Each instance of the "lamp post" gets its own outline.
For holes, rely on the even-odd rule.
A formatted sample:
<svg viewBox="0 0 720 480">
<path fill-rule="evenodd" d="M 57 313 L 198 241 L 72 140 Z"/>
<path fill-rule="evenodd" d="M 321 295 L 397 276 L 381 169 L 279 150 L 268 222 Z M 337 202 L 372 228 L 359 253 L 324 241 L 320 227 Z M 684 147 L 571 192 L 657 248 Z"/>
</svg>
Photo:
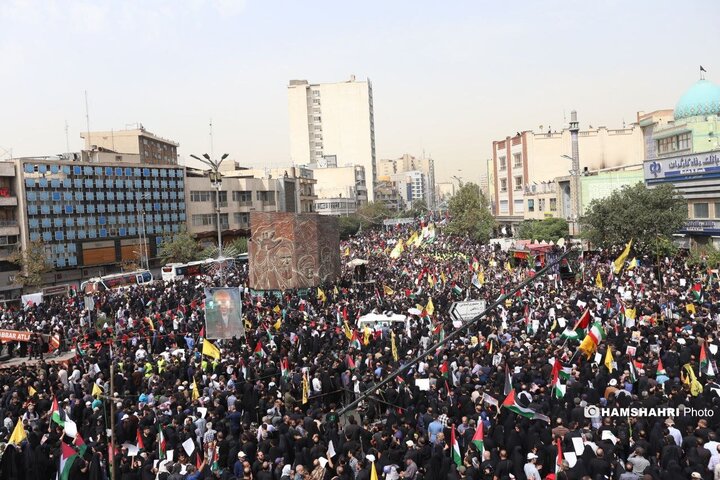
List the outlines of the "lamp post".
<svg viewBox="0 0 720 480">
<path fill-rule="evenodd" d="M 230 155 L 226 153 L 218 160 L 212 160 L 210 156 L 206 153 L 201 158 L 193 154 L 189 155 L 193 158 L 210 167 L 208 175 L 212 185 L 216 190 L 216 219 L 217 229 L 218 251 L 218 260 L 223 259 L 222 250 L 222 234 L 220 202 L 220 195 L 219 195 L 222 184 L 222 176 L 219 170 L 222 162 Z M 221 283 L 224 283 L 223 274 L 222 261 L 220 264 Z"/>
</svg>

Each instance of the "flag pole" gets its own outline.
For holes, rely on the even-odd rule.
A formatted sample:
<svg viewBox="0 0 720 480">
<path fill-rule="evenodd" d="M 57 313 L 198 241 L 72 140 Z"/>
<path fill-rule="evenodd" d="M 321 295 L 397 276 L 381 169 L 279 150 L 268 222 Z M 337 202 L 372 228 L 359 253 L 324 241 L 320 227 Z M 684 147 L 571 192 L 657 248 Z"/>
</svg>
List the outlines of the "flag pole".
<svg viewBox="0 0 720 480">
<path fill-rule="evenodd" d="M 389 375 L 383 380 L 364 392 L 352 402 L 340 409 L 337 413 L 339 417 L 351 410 L 377 390 L 387 384 L 403 372 L 408 369 L 422 359 L 426 357 L 456 338 L 462 334 L 471 326 L 475 325 L 488 313 L 500 305 L 504 304 L 505 300 L 509 298 L 524 287 L 533 283 L 543 276 L 550 270 L 576 250 L 574 248 L 570 248 L 555 261 L 547 265 L 533 276 L 529 277 L 501 296 L 491 304 L 482 312 L 472 319 L 466 322 L 457 329 L 449 334 L 443 339 L 430 346 L 424 351 L 418 354 L 411 360 L 399 368 Z"/>
</svg>

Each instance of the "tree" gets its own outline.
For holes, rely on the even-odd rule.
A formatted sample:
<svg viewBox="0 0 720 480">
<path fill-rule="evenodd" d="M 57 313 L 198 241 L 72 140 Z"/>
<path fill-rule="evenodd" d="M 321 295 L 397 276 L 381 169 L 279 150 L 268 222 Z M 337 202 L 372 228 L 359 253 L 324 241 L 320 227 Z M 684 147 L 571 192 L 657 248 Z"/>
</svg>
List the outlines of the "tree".
<svg viewBox="0 0 720 480">
<path fill-rule="evenodd" d="M 370 202 L 358 208 L 356 214 L 359 218 L 361 227 L 364 228 L 382 225 L 383 220 L 390 218 L 391 212 L 385 204 L 381 202 Z"/>
<path fill-rule="evenodd" d="M 160 245 L 158 253 L 164 263 L 185 263 L 199 259 L 200 249 L 198 243 L 190 233 L 186 232 L 180 232 L 173 236 L 166 236 Z"/>
<path fill-rule="evenodd" d="M 248 252 L 248 239 L 245 237 L 238 237 L 229 244 L 229 249 L 233 252 L 235 256 Z"/>
<path fill-rule="evenodd" d="M 44 283 L 43 276 L 54 269 L 52 264 L 48 260 L 43 242 L 36 240 L 30 242 L 27 249 L 23 250 L 19 248 L 9 255 L 8 261 L 19 266 L 22 272 L 15 276 L 15 282 L 25 288 L 31 288 L 36 289 L 41 287 Z"/>
<path fill-rule="evenodd" d="M 340 239 L 346 239 L 353 235 L 357 233 L 360 227 L 361 222 L 360 218 L 356 215 L 351 215 L 347 216 L 341 216 L 338 221 L 339 227 Z"/>
<path fill-rule="evenodd" d="M 425 215 L 429 209 L 427 203 L 424 199 L 417 199 L 412 202 L 411 210 L 410 208 L 408 214 L 414 218 L 421 217 Z"/>
<path fill-rule="evenodd" d="M 547 242 L 552 241 L 556 242 L 559 238 L 568 236 L 569 228 L 567 221 L 561 218 L 547 218 L 542 220 L 527 220 L 522 222 L 519 226 L 518 236 L 523 239 L 543 241 Z"/>
<path fill-rule="evenodd" d="M 488 208 L 488 203 L 486 198 L 480 191 L 478 185 L 471 183 L 467 183 L 462 185 L 456 193 L 450 198 L 448 207 L 451 219 L 447 229 L 450 234 L 467 235 L 476 240 L 482 242 L 487 242 L 489 238 L 495 223 L 493 218 Z"/>
<path fill-rule="evenodd" d="M 614 191 L 609 197 L 592 201 L 585 215 L 581 217 L 582 235 L 594 245 L 604 248 L 627 243 L 630 239 L 634 239 L 634 248 L 637 253 L 649 254 L 665 245 L 670 238 L 682 225 L 687 218 L 687 205 L 684 199 L 677 194 L 672 185 L 663 185 L 653 188 L 646 187 L 643 182 Z"/>
</svg>

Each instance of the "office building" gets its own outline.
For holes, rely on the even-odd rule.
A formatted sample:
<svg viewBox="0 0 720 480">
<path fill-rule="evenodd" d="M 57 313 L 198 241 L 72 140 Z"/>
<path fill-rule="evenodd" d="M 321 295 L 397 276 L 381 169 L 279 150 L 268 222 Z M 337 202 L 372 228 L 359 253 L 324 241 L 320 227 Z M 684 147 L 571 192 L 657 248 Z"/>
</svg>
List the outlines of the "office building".
<svg viewBox="0 0 720 480">
<path fill-rule="evenodd" d="M 493 142 L 493 156 L 488 178 L 494 179 L 488 188 L 492 191 L 493 213 L 501 227 L 507 227 L 506 231 L 510 232 L 518 222 L 522 221 L 528 208 L 525 192 L 534 185 L 544 182 L 552 182 L 558 177 L 567 176 L 572 167 L 573 144 L 572 137 L 576 134 L 579 169 L 578 175 L 587 172 L 642 163 L 644 151 L 642 129 L 636 124 L 618 129 L 609 129 L 603 126 L 579 129 L 577 120 L 572 126 L 559 131 L 541 128 L 539 134 L 532 131 L 517 132 L 514 136 Z M 562 186 L 566 189 L 566 193 L 577 206 L 581 193 L 573 187 L 574 181 Z"/>
<path fill-rule="evenodd" d="M 374 185 L 377 180 L 372 86 L 370 81 L 358 81 L 352 75 L 349 81 L 334 83 L 311 84 L 304 80 L 290 80 L 288 88 L 288 99 L 291 158 L 294 165 L 314 165 L 321 167 L 344 165 L 360 165 L 365 168 L 368 197 L 371 201 L 374 197 Z"/>
<path fill-rule="evenodd" d="M 357 208 L 367 203 L 367 188 L 365 180 L 365 170 L 362 165 L 343 167 L 313 168 L 313 175 L 316 180 L 315 191 L 317 198 L 314 202 L 315 211 L 322 215 L 347 215 L 355 212 Z"/>
<path fill-rule="evenodd" d="M 720 248 L 720 156 L 720 86 L 702 78 L 682 95 L 676 104 L 672 121 L 657 121 L 650 115 L 640 115 L 640 122 L 646 129 L 646 144 L 650 147 L 646 152 L 647 157 L 644 163 L 644 177 L 648 187 L 670 182 L 688 202 L 688 220 L 679 233 L 684 236 L 683 245 L 688 247 L 694 245 L 711 245 Z"/>
<path fill-rule="evenodd" d="M 434 208 L 436 201 L 436 194 L 435 175 L 434 160 L 429 157 L 417 158 L 409 154 L 405 154 L 396 159 L 381 159 L 378 163 L 378 177 L 386 181 L 401 177 L 393 177 L 397 174 L 420 171 L 424 177 L 421 181 L 415 179 L 415 185 L 423 187 L 420 196 L 412 195 L 413 199 L 424 199 L 430 209 Z M 405 198 L 409 195 L 399 192 Z"/>
<path fill-rule="evenodd" d="M 143 126 L 139 124 L 138 128 L 125 130 L 109 131 L 84 132 L 79 135 L 85 140 L 85 150 L 89 152 L 101 151 L 111 153 L 139 155 L 139 163 L 146 165 L 176 165 L 178 143 L 158 136 L 146 130 Z M 122 158 L 116 158 L 117 161 L 122 161 Z"/>
</svg>

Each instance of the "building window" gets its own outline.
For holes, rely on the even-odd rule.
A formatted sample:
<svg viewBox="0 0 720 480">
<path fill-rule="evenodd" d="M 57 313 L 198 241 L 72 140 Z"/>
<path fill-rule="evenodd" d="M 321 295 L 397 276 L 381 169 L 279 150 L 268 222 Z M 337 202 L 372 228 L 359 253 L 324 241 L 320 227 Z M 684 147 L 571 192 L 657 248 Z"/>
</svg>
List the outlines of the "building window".
<svg viewBox="0 0 720 480">
<path fill-rule="evenodd" d="M 503 192 L 507 192 L 507 179 L 500 179 L 500 191 Z"/>
<path fill-rule="evenodd" d="M 514 179 L 514 190 L 522 190 L 523 181 L 523 177 L 521 176 L 515 176 Z"/>
<path fill-rule="evenodd" d="M 500 214 L 507 214 L 508 212 L 508 204 L 509 206 L 508 200 L 500 200 L 499 205 L 500 208 L 499 209 Z"/>
<path fill-rule="evenodd" d="M 693 217 L 697 219 L 704 219 L 709 218 L 709 203 L 693 203 L 694 216 Z"/>
<path fill-rule="evenodd" d="M 539 200 L 538 198 L 538 211 L 541 212 L 545 210 L 545 200 L 544 198 L 540 198 Z"/>
<path fill-rule="evenodd" d="M 257 200 L 269 205 L 274 205 L 275 203 L 275 192 L 273 191 L 257 191 L 256 194 L 256 198 Z"/>
<path fill-rule="evenodd" d="M 691 147 L 691 133 L 690 135 L 689 131 L 678 136 L 678 150 L 683 150 L 690 149 Z"/>
<path fill-rule="evenodd" d="M 534 212 L 534 201 L 533 199 L 529 199 L 528 202 L 528 212 Z"/>
<path fill-rule="evenodd" d="M 219 199 L 220 207 L 227 207 L 227 191 L 220 191 L 219 194 Z M 215 204 L 216 196 L 214 195 L 212 196 L 213 202 L 213 204 Z"/>
<path fill-rule="evenodd" d="M 513 206 L 514 212 L 512 213 L 524 213 L 524 201 L 522 200 L 514 200 Z"/>
<path fill-rule="evenodd" d="M 720 202 L 715 202 L 714 205 L 714 218 L 719 219 L 720 219 Z"/>
<path fill-rule="evenodd" d="M 555 198 L 550 198 L 549 203 L 550 211 L 555 212 L 553 211 L 557 211 L 557 199 Z"/>
<path fill-rule="evenodd" d="M 513 167 L 515 168 L 522 167 L 522 157 L 520 153 L 516 153 L 514 154 L 513 155 Z"/>
<path fill-rule="evenodd" d="M 250 205 L 252 202 L 252 191 L 233 191 L 233 201 L 241 204 L 242 205 Z"/>
<path fill-rule="evenodd" d="M 234 216 L 234 223 L 235 223 L 241 226 L 247 227 L 249 224 L 249 213 L 239 212 L 235 212 L 233 216 Z"/>
<path fill-rule="evenodd" d="M 213 192 L 209 191 L 190 191 L 190 202 L 206 202 L 213 201 L 213 195 L 212 197 Z"/>
<path fill-rule="evenodd" d="M 507 167 L 506 162 L 506 157 L 504 156 L 500 157 L 499 158 L 499 170 L 506 170 Z"/>
</svg>

